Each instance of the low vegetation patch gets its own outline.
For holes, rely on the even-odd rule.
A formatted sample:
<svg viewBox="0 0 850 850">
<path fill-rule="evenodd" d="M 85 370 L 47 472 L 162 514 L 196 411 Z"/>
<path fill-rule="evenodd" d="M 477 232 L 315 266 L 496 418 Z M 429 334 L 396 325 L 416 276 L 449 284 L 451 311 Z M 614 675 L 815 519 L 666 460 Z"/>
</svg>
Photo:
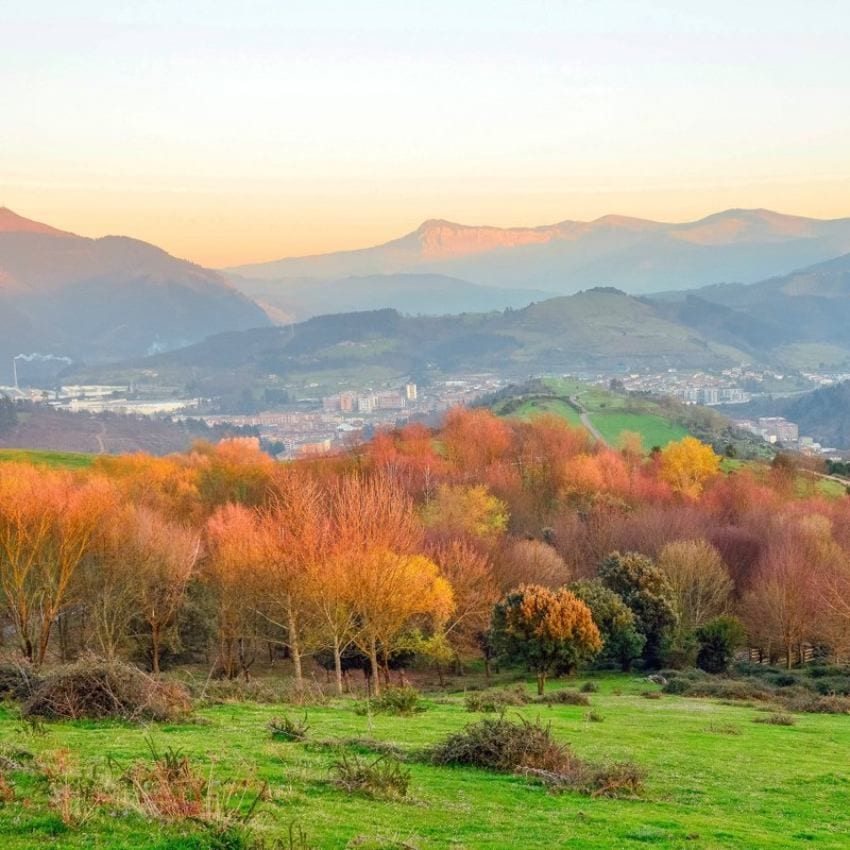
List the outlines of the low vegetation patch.
<svg viewBox="0 0 850 850">
<path fill-rule="evenodd" d="M 431 762 L 440 765 L 457 765 L 477 767 L 503 772 L 514 772 L 537 780 L 553 791 L 571 790 L 597 796 L 636 795 L 642 788 L 643 772 L 633 765 L 621 764 L 606 766 L 593 765 L 576 756 L 567 746 L 560 744 L 553 739 L 549 726 L 523 719 L 516 722 L 502 717 L 479 721 L 450 736 L 431 751 Z"/>
<path fill-rule="evenodd" d="M 410 773 L 394 756 L 382 755 L 371 761 L 359 756 L 342 753 L 331 769 L 332 781 L 335 786 L 349 793 L 358 793 L 381 799 L 399 799 L 407 796 L 410 785 Z"/>
<path fill-rule="evenodd" d="M 278 718 L 274 718 L 269 722 L 267 727 L 270 731 L 271 737 L 275 740 L 293 742 L 302 742 L 307 739 L 309 731 L 309 726 L 307 723 L 307 715 L 305 714 L 301 719 L 293 718 L 288 715 L 284 715 Z"/>
<path fill-rule="evenodd" d="M 380 695 L 357 705 L 355 710 L 358 714 L 379 713 L 394 715 L 410 715 L 424 711 L 426 707 L 422 701 L 420 692 L 414 687 L 408 685 L 404 686 L 386 688 Z"/>
<path fill-rule="evenodd" d="M 39 683 L 39 679 L 30 666 L 24 663 L 2 663 L 0 667 L 0 699 L 9 699 L 19 701 L 29 698 Z"/>
<path fill-rule="evenodd" d="M 770 725 L 785 726 L 792 726 L 796 724 L 796 719 L 790 714 L 783 712 L 771 712 L 763 716 L 754 718 L 755 723 Z"/>
<path fill-rule="evenodd" d="M 22 707 L 23 717 L 39 717 L 55 719 L 112 719 L 162 721 L 175 719 L 188 713 L 191 708 L 191 701 L 187 690 L 181 684 L 155 679 L 133 666 L 117 662 L 94 661 L 84 659 L 74 664 L 59 668 L 46 676 L 38 685 Z"/>
<path fill-rule="evenodd" d="M 473 712 L 503 712 L 506 708 L 526 705 L 531 701 L 526 688 L 521 684 L 513 687 L 473 692 L 468 693 L 465 698 L 464 703 L 467 710 Z"/>
<path fill-rule="evenodd" d="M 545 694 L 537 699 L 537 702 L 552 705 L 563 705 L 586 706 L 590 706 L 590 701 L 586 695 L 577 691 L 569 689 L 563 689 Z"/>
</svg>

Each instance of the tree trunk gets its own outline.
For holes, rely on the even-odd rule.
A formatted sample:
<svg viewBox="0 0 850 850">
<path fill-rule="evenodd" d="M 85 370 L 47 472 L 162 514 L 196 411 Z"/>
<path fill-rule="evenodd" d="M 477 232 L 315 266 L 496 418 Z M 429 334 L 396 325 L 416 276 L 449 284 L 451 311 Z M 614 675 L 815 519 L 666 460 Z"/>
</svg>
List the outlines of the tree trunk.
<svg viewBox="0 0 850 850">
<path fill-rule="evenodd" d="M 160 644 L 161 640 L 160 631 L 158 625 L 151 624 L 151 657 L 152 671 L 154 675 L 158 675 L 160 672 Z"/>
<path fill-rule="evenodd" d="M 343 680 L 342 663 L 339 639 L 335 637 L 333 650 L 334 654 L 334 668 L 337 693 L 342 696 L 343 693 Z"/>
<path fill-rule="evenodd" d="M 288 606 L 287 611 L 288 623 L 287 623 L 290 652 L 292 658 L 294 669 L 294 673 L 297 689 L 301 690 L 303 686 L 302 655 L 298 635 L 295 617 L 291 606 Z"/>
<path fill-rule="evenodd" d="M 537 692 L 539 696 L 543 696 L 545 687 L 546 679 L 546 672 L 537 672 Z"/>
<path fill-rule="evenodd" d="M 375 639 L 370 639 L 369 650 L 369 655 L 371 671 L 370 681 L 373 687 L 375 697 L 380 695 L 380 669 L 378 659 L 377 648 Z"/>
</svg>

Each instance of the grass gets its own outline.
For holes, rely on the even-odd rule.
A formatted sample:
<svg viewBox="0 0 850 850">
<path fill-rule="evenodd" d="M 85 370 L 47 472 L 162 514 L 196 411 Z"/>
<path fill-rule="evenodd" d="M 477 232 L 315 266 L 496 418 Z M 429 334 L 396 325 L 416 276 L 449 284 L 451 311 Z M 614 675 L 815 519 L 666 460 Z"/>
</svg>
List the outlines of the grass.
<svg viewBox="0 0 850 850">
<path fill-rule="evenodd" d="M 71 759 L 105 769 L 110 758 L 120 766 L 149 757 L 150 736 L 162 751 L 172 747 L 223 779 L 249 776 L 270 788 L 256 825 L 265 836 L 285 841 L 293 821 L 306 832 L 309 848 L 346 848 L 359 837 L 393 837 L 421 850 L 509 850 L 521 846 L 526 850 L 566 846 L 580 850 L 653 847 L 711 850 L 734 847 L 776 849 L 812 846 L 829 850 L 847 847 L 850 813 L 846 802 L 850 781 L 842 755 L 850 749 L 850 727 L 845 716 L 797 715 L 797 725 L 786 728 L 751 722 L 762 715 L 752 707 L 665 695 L 656 701 L 641 697 L 651 686 L 642 679 L 616 675 L 595 677 L 600 690 L 590 695 L 592 710 L 604 715 L 605 723 L 587 723 L 587 707 L 560 704 L 511 707 L 508 714 L 548 723 L 556 740 L 570 745 L 579 757 L 596 763 L 633 762 L 646 772 L 645 790 L 640 800 L 593 799 L 571 792 L 555 796 L 523 777 L 467 768 L 435 766 L 416 755 L 471 722 L 461 691 L 429 700 L 428 710 L 415 716 L 359 715 L 352 700 L 308 708 L 311 735 L 304 744 L 272 741 L 266 727 L 281 711 L 277 705 L 229 704 L 200 709 L 195 722 L 145 728 L 109 722 L 47 723 L 44 732 L 24 732 L 12 706 L 0 706 L 0 744 L 31 750 L 37 756 L 67 748 Z M 33 774 L 13 773 L 18 800 L 0 806 L 0 844 L 5 850 L 76 849 L 201 850 L 190 830 L 149 822 L 134 814 L 100 812 L 80 828 L 66 828 L 47 807 L 47 789 Z M 373 761 L 381 754 L 369 749 L 370 741 L 396 743 L 410 773 L 409 800 L 381 800 L 348 793 L 333 784 L 333 769 L 343 754 Z M 736 729 L 736 734 L 718 734 L 717 729 Z"/>
<path fill-rule="evenodd" d="M 640 433 L 644 449 L 648 451 L 654 446 L 665 447 L 668 443 L 678 441 L 689 434 L 686 429 L 653 413 L 603 412 L 590 413 L 590 420 L 610 445 L 617 446 L 621 434 L 626 431 Z"/>
<path fill-rule="evenodd" d="M 57 468 L 76 469 L 88 468 L 94 460 L 94 456 L 82 453 L 46 451 L 15 449 L 0 449 L 0 462 L 25 462 Z"/>
<path fill-rule="evenodd" d="M 576 398 L 585 409 L 591 422 L 606 442 L 617 448 L 622 433 L 626 431 L 640 433 L 645 451 L 655 446 L 663 447 L 688 435 L 687 429 L 671 421 L 660 413 L 660 408 L 649 399 L 621 396 L 611 392 L 602 387 L 567 378 L 550 378 L 545 381 L 550 390 L 558 394 L 558 398 L 532 398 L 524 400 L 519 406 L 512 410 L 511 415 L 527 418 L 544 413 L 554 413 L 576 426 L 582 425 L 579 413 L 565 399 Z"/>
</svg>

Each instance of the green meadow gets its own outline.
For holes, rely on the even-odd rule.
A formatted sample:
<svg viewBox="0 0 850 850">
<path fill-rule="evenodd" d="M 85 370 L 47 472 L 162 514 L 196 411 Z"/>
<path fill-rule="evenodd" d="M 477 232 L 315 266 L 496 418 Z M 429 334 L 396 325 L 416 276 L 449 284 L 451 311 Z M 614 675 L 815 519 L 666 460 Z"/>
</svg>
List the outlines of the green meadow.
<svg viewBox="0 0 850 850">
<path fill-rule="evenodd" d="M 529 778 L 477 769 L 433 766 L 420 753 L 448 734 L 484 717 L 464 708 L 463 678 L 456 678 L 450 690 L 425 696 L 425 711 L 408 717 L 356 713 L 356 702 L 347 698 L 309 707 L 240 703 L 199 708 L 189 722 L 141 726 L 112 722 L 51 722 L 35 726 L 23 724 L 11 703 L 0 709 L 0 752 L 24 768 L 8 772 L 15 794 L 0 806 L 0 845 L 6 850 L 155 848 L 162 850 L 217 847 L 191 822 L 146 820 L 134 809 L 105 800 L 81 825 L 66 826 L 58 814 L 56 793 L 35 766 L 61 757 L 87 782 L 116 783 L 135 760 L 151 760 L 150 747 L 187 756 L 214 780 L 241 778 L 268 789 L 252 823 L 265 846 L 284 848 L 399 848 L 472 850 L 658 848 L 709 850 L 810 847 L 845 850 L 850 832 L 850 774 L 846 757 L 850 749 L 850 721 L 847 716 L 796 714 L 796 726 L 756 724 L 765 711 L 755 706 L 673 696 L 645 697 L 659 687 L 635 676 L 599 675 L 588 706 L 530 704 L 507 712 L 548 723 L 555 738 L 596 763 L 633 762 L 645 772 L 645 787 L 636 798 L 610 799 L 569 792 L 553 794 Z M 374 799 L 340 789 L 330 781 L 330 769 L 341 753 L 377 760 L 376 741 L 396 744 L 411 775 L 409 796 L 400 800 Z M 299 743 L 272 740 L 266 724 L 285 713 L 307 719 L 308 739 Z"/>
</svg>

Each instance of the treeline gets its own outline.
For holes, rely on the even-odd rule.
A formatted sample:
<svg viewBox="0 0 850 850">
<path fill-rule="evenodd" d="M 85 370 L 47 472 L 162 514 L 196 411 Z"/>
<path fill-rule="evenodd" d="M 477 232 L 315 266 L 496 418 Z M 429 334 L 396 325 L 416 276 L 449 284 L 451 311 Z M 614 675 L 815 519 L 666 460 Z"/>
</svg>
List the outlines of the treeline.
<svg viewBox="0 0 850 850">
<path fill-rule="evenodd" d="M 344 670 L 356 656 L 378 688 L 394 658 L 411 655 L 440 669 L 475 655 L 523 662 L 540 677 L 593 662 L 622 666 L 702 663 L 707 669 L 722 669 L 736 646 L 746 643 L 790 664 L 802 655 L 805 643 L 837 656 L 850 650 L 850 499 L 824 499 L 815 482 L 784 463 L 723 474 L 713 450 L 690 437 L 646 456 L 636 435 L 624 435 L 619 450 L 594 445 L 586 432 L 547 415 L 528 422 L 507 422 L 484 410 L 456 409 L 437 433 L 419 425 L 383 433 L 341 455 L 277 464 L 250 439 L 231 440 L 163 458 L 140 455 L 98 458 L 89 470 L 73 472 L 21 464 L 0 465 L 0 574 L 6 647 L 36 665 L 89 652 L 143 662 L 157 673 L 165 664 L 209 660 L 218 676 L 247 676 L 259 660 L 289 657 L 298 684 L 309 674 L 308 659 L 318 659 L 343 687 Z"/>
</svg>

